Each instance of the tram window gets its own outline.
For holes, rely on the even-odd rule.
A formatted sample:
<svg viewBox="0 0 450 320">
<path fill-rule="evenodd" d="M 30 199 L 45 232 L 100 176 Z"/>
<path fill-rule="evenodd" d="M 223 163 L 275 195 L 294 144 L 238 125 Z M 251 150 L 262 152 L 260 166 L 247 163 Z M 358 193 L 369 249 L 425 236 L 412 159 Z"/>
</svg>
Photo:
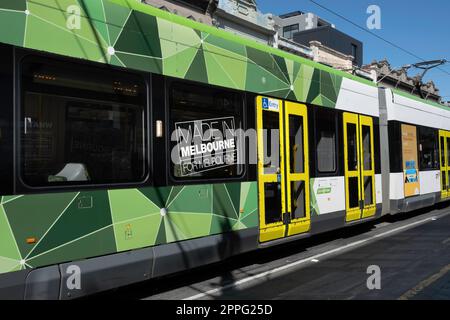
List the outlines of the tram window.
<svg viewBox="0 0 450 320">
<path fill-rule="evenodd" d="M 243 121 L 243 95 L 238 93 L 216 88 L 177 82 L 170 87 L 170 95 L 171 159 L 171 168 L 172 176 L 178 180 L 224 179 L 237 178 L 242 176 L 244 170 L 242 149 L 238 137 Z"/>
<path fill-rule="evenodd" d="M 22 178 L 26 184 L 32 187 L 42 187 L 72 185 L 91 185 L 142 182 L 146 174 L 145 149 L 144 105 L 146 100 L 145 85 L 140 77 L 132 75 L 66 63 L 54 62 L 49 63 L 45 60 L 33 60 L 23 64 L 22 84 L 23 92 L 23 102 L 22 106 L 23 124 L 21 132 Z"/>
<path fill-rule="evenodd" d="M 420 170 L 430 170 L 439 168 L 439 151 L 437 143 L 437 130 L 431 128 L 421 127 L 419 129 L 419 140 Z"/>
<path fill-rule="evenodd" d="M 316 109 L 316 139 L 317 161 L 317 167 L 319 172 L 324 173 L 332 173 L 336 172 L 337 155 L 336 148 L 336 116 L 334 112 L 327 110 Z"/>
</svg>

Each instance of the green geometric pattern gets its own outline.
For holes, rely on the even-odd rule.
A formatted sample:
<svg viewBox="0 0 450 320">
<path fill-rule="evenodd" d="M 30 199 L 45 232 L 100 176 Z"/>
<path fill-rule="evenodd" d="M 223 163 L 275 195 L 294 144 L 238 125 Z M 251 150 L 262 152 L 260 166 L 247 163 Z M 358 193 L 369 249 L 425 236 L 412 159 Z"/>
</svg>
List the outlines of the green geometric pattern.
<svg viewBox="0 0 450 320">
<path fill-rule="evenodd" d="M 169 13 L 132 0 L 1 0 L 0 5 L 0 42 L 52 53 L 231 88 L 328 107 L 335 107 L 343 77 L 373 85 L 369 82 L 287 53 Z M 76 192 L 0 197 L 0 273 L 47 265 L 200 237 L 258 226 L 257 186 L 255 182 L 227 184 Z M 167 214 L 161 215 L 161 208 L 167 208 Z M 36 239 L 36 243 L 26 243 L 31 238 Z"/>
<path fill-rule="evenodd" d="M 2 0 L 0 4 L 0 42 L 113 65 L 175 77 L 287 99 L 311 103 L 327 107 L 335 107 L 343 76 L 359 81 L 363 80 L 273 48 L 231 34 L 221 30 L 185 19 L 133 0 Z"/>
<path fill-rule="evenodd" d="M 226 184 L 135 189 L 60 193 L 41 195 L 9 196 L 0 197 L 0 273 L 4 273 L 29 268 L 38 267 L 157 245 L 190 239 L 258 226 L 257 193 L 257 184 L 252 182 Z M 27 243 L 28 238 L 33 238 L 37 241 L 31 244 Z"/>
</svg>

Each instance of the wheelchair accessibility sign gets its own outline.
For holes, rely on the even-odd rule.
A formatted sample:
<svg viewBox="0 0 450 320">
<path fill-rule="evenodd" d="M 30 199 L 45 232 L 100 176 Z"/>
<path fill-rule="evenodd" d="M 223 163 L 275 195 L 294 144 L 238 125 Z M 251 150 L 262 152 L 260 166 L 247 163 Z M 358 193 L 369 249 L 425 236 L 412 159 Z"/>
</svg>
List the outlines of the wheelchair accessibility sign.
<svg viewBox="0 0 450 320">
<path fill-rule="evenodd" d="M 279 109 L 280 101 L 275 99 L 266 98 L 262 98 L 262 109 L 265 110 L 275 111 L 279 111 Z"/>
</svg>

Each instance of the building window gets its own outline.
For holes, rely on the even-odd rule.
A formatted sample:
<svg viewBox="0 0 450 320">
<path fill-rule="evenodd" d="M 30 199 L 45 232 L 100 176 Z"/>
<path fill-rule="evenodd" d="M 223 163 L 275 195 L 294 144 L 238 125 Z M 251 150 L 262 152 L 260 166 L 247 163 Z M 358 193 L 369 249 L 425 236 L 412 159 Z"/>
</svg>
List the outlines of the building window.
<svg viewBox="0 0 450 320">
<path fill-rule="evenodd" d="M 353 59 L 354 64 L 357 64 L 358 60 L 357 62 L 358 57 L 357 56 L 357 52 L 358 48 L 357 45 L 353 44 L 351 44 L 351 48 L 352 52 L 351 55 L 353 56 L 354 60 Z"/>
<path fill-rule="evenodd" d="M 299 30 L 299 26 L 298 24 L 294 24 L 289 26 L 283 27 L 283 37 L 289 39 L 293 39 L 294 34 L 298 32 Z"/>
<path fill-rule="evenodd" d="M 337 135 L 336 114 L 332 111 L 317 108 L 315 120 L 316 124 L 316 148 L 317 168 L 320 173 L 335 173 L 337 169 L 337 153 L 336 149 Z"/>
<path fill-rule="evenodd" d="M 170 90 L 170 95 L 171 159 L 172 176 L 177 180 L 222 179 L 236 178 L 242 176 L 244 168 L 240 143 L 238 137 L 243 121 L 243 107 L 244 99 L 242 94 L 220 89 L 178 82 L 173 84 Z"/>
<path fill-rule="evenodd" d="M 36 187 L 75 185 L 111 184 L 137 182 L 142 182 L 147 173 L 145 145 L 144 107 L 146 103 L 146 87 L 141 78 L 124 72 L 117 72 L 65 62 L 56 62 L 32 58 L 25 60 L 22 66 L 22 111 L 21 144 L 21 173 L 23 181 L 29 186 Z"/>
<path fill-rule="evenodd" d="M 420 166 L 420 170 L 437 170 L 439 167 L 439 153 L 438 144 L 437 130 L 431 128 L 421 127 L 419 129 L 419 152 L 420 160 L 419 158 Z"/>
</svg>

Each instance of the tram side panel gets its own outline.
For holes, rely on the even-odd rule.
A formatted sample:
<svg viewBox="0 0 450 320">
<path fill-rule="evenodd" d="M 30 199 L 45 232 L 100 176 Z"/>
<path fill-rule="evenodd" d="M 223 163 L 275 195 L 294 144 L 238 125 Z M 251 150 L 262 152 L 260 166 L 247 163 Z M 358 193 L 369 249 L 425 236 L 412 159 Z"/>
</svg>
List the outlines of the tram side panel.
<svg viewBox="0 0 450 320">
<path fill-rule="evenodd" d="M 442 106 L 424 101 L 390 89 L 380 89 L 380 107 L 381 113 L 386 112 L 387 139 L 382 137 L 388 146 L 389 152 L 389 163 L 384 161 L 383 165 L 388 168 L 389 174 L 385 173 L 384 177 L 388 180 L 383 186 L 383 191 L 389 193 L 389 201 L 385 207 L 389 207 L 388 213 L 394 214 L 404 212 L 409 212 L 421 208 L 434 205 L 442 199 L 441 194 L 442 188 L 439 151 L 439 130 L 448 130 L 450 113 Z"/>
</svg>

